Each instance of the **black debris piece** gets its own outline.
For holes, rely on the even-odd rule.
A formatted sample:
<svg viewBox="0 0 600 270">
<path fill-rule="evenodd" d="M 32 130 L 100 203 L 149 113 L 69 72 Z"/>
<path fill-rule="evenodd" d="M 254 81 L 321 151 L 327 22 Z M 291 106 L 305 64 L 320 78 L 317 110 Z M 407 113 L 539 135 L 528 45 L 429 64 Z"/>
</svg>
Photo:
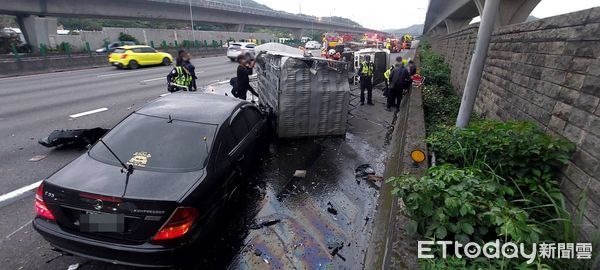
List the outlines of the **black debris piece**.
<svg viewBox="0 0 600 270">
<path fill-rule="evenodd" d="M 262 255 L 262 251 L 258 249 L 255 249 L 254 254 L 257 256 L 261 256 Z"/>
<path fill-rule="evenodd" d="M 330 201 L 329 203 L 328 201 L 327 206 L 328 204 L 327 211 L 330 213 L 334 215 L 337 215 L 338 213 L 338 212 L 333 206 Z"/>
<path fill-rule="evenodd" d="M 363 180 L 367 180 L 369 176 L 370 175 L 374 175 L 375 173 L 375 171 L 370 164 L 365 164 L 358 166 L 355 170 L 355 176 L 357 183 L 360 183 L 362 179 Z"/>
<path fill-rule="evenodd" d="M 39 140 L 38 143 L 46 147 L 67 146 L 85 146 L 89 144 L 93 144 L 99 140 L 108 130 L 98 127 L 97 128 L 87 129 L 61 130 L 55 130 L 48 136 Z"/>
<path fill-rule="evenodd" d="M 328 248 L 331 250 L 330 255 L 333 257 L 337 256 L 341 258 L 344 262 L 346 259 L 338 252 L 344 247 L 344 243 L 340 241 L 333 241 L 328 243 Z"/>
<path fill-rule="evenodd" d="M 260 228 L 271 226 L 276 224 L 280 222 L 282 220 L 278 219 L 271 219 L 273 220 L 269 220 L 258 223 L 254 223 L 249 226 L 250 229 L 255 230 L 262 229 Z"/>
</svg>

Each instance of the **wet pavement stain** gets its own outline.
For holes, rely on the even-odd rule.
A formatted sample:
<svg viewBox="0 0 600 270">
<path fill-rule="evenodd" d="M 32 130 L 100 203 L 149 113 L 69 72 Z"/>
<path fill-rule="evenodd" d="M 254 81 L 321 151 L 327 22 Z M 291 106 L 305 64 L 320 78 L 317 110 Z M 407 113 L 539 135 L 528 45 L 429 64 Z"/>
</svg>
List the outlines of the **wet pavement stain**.
<svg viewBox="0 0 600 270">
<path fill-rule="evenodd" d="M 227 265 L 227 269 L 353 269 L 362 268 L 370 233 L 370 218 L 376 209 L 377 189 L 362 183 L 356 184 L 355 170 L 357 166 L 368 162 L 373 164 L 374 171 L 382 174 L 386 152 L 383 148 L 384 140 L 377 145 L 368 142 L 361 136 L 349 133 L 346 137 L 293 140 L 280 140 L 271 145 L 261 163 L 259 176 L 250 184 L 257 186 L 248 188 L 257 192 L 237 202 L 234 207 L 245 213 L 245 221 L 223 221 L 228 224 L 241 224 L 242 229 L 231 228 L 230 237 L 238 235 L 229 240 L 224 238 L 233 248 L 228 251 L 236 253 L 228 256 L 219 255 L 224 259 L 214 261 L 224 263 L 211 265 L 220 267 Z M 268 220 L 280 220 L 275 224 L 252 230 L 247 228 Z M 306 176 L 302 178 L 293 176 L 296 170 L 306 170 Z M 338 247 L 331 248 L 332 243 L 339 243 Z M 327 208 L 335 209 L 335 215 L 330 212 Z M 228 215 L 234 219 L 236 215 Z M 204 264 L 202 268 L 209 266 Z"/>
</svg>

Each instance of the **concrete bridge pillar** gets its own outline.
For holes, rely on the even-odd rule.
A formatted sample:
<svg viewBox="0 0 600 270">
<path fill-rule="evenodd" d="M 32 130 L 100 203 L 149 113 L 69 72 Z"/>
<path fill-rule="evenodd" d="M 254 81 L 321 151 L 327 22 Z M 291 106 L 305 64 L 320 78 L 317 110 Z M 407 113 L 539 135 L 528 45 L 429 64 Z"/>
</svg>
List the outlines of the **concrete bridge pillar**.
<svg viewBox="0 0 600 270">
<path fill-rule="evenodd" d="M 294 40 L 298 40 L 302 39 L 303 35 L 304 37 L 305 30 L 303 29 L 295 29 L 294 31 L 293 29 L 292 35 Z"/>
<path fill-rule="evenodd" d="M 225 25 L 225 30 L 229 32 L 243 32 L 245 27 L 245 24 L 234 24 L 232 25 Z"/>
<path fill-rule="evenodd" d="M 495 23 L 495 28 L 504 26 L 514 24 L 525 22 L 535 7 L 539 4 L 541 0 L 502 0 L 500 4 L 496 18 Z M 483 14 L 483 9 L 485 0 L 474 0 L 477 7 L 480 15 Z"/>
<path fill-rule="evenodd" d="M 49 17 L 27 16 L 17 16 L 17 22 L 27 42 L 32 48 L 39 49 L 40 44 L 44 44 L 48 46 L 56 46 L 57 24 L 57 19 Z"/>
</svg>

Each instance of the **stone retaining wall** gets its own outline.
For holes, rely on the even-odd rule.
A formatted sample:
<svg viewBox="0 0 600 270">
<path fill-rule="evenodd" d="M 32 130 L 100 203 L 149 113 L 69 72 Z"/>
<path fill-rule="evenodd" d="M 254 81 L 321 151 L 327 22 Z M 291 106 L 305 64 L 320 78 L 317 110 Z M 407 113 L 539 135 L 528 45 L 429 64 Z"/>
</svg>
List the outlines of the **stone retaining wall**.
<svg viewBox="0 0 600 270">
<path fill-rule="evenodd" d="M 490 118 L 505 120 L 514 119 L 532 121 L 549 133 L 557 136 L 561 136 L 576 144 L 577 148 L 568 165 L 563 168 L 561 186 L 571 205 L 576 205 L 582 190 L 587 188 L 586 218 L 584 222 L 588 229 L 600 226 L 600 39 L 600 7 L 530 22 L 503 27 L 496 30 L 493 34 L 475 107 L 476 111 Z M 463 91 L 479 25 L 475 24 L 455 33 L 431 40 L 433 49 L 443 55 L 452 68 L 452 83 L 459 92 Z"/>
</svg>

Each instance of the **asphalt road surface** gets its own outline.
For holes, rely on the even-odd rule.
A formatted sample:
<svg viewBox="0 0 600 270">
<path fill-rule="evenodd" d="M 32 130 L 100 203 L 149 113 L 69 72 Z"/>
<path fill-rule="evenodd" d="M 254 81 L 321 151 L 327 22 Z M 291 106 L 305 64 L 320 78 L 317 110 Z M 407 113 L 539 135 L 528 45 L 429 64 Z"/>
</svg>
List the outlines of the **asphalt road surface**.
<svg viewBox="0 0 600 270">
<path fill-rule="evenodd" d="M 245 194 L 225 217 L 221 231 L 215 234 L 211 248 L 198 252 L 204 254 L 200 269 L 213 268 L 302 268 L 361 268 L 370 229 L 370 220 L 376 208 L 377 186 L 354 180 L 354 168 L 365 163 L 373 163 L 373 168 L 380 174 L 387 154 L 383 143 L 389 139 L 389 128 L 394 114 L 384 111 L 382 94 L 376 90 L 374 94 L 377 106 L 357 106 L 352 111 L 348 135 L 344 138 L 312 139 L 278 142 L 271 145 L 263 158 L 262 166 L 252 175 Z M 0 176 L 0 255 L 1 269 L 66 269 L 70 264 L 81 263 L 80 269 L 131 269 L 59 254 L 33 230 L 30 224 L 34 215 L 33 198 L 35 184 L 83 153 L 86 149 L 49 149 L 38 144 L 37 140 L 49 134 L 52 130 L 101 127 L 109 128 L 138 107 L 166 93 L 165 77 L 172 67 L 151 67 L 134 70 L 121 70 L 108 67 L 101 68 L 0 79 Z M 223 56 L 193 60 L 201 86 L 235 77 L 236 65 Z M 270 219 L 282 220 L 276 226 L 250 231 L 251 224 Z M 344 243 L 343 251 L 339 257 L 331 256 L 328 246 Z M 307 169 L 307 178 L 301 181 L 291 177 L 296 169 Z M 330 205 L 340 213 L 332 216 L 326 210 Z M 357 105 L 357 93 L 354 89 L 352 104 Z"/>
<path fill-rule="evenodd" d="M 30 248 L 37 245 L 32 243 L 26 244 L 10 241 L 19 233 L 33 234 L 31 241 L 39 242 L 42 238 L 34 232 L 29 224 L 33 216 L 33 189 L 20 194 L 18 190 L 38 182 L 83 153 L 86 149 L 50 149 L 39 145 L 37 141 L 56 129 L 68 129 L 102 127 L 110 128 L 137 107 L 166 93 L 166 75 L 173 67 L 156 66 L 142 68 L 135 70 L 120 70 L 110 67 L 80 70 L 0 79 L 0 161 L 0 233 L 0 245 L 2 252 L 0 256 L 4 269 L 17 269 L 29 258 L 24 254 L 29 252 L 41 254 L 45 252 L 50 256 L 48 246 L 44 246 L 44 251 L 35 251 Z M 193 60 L 198 78 L 199 85 L 204 85 L 233 78 L 238 64 L 231 62 L 228 58 L 221 56 Z M 44 266 L 27 263 L 25 269 L 45 268 Z M 38 161 L 28 161 L 37 156 L 44 159 Z"/>
</svg>

